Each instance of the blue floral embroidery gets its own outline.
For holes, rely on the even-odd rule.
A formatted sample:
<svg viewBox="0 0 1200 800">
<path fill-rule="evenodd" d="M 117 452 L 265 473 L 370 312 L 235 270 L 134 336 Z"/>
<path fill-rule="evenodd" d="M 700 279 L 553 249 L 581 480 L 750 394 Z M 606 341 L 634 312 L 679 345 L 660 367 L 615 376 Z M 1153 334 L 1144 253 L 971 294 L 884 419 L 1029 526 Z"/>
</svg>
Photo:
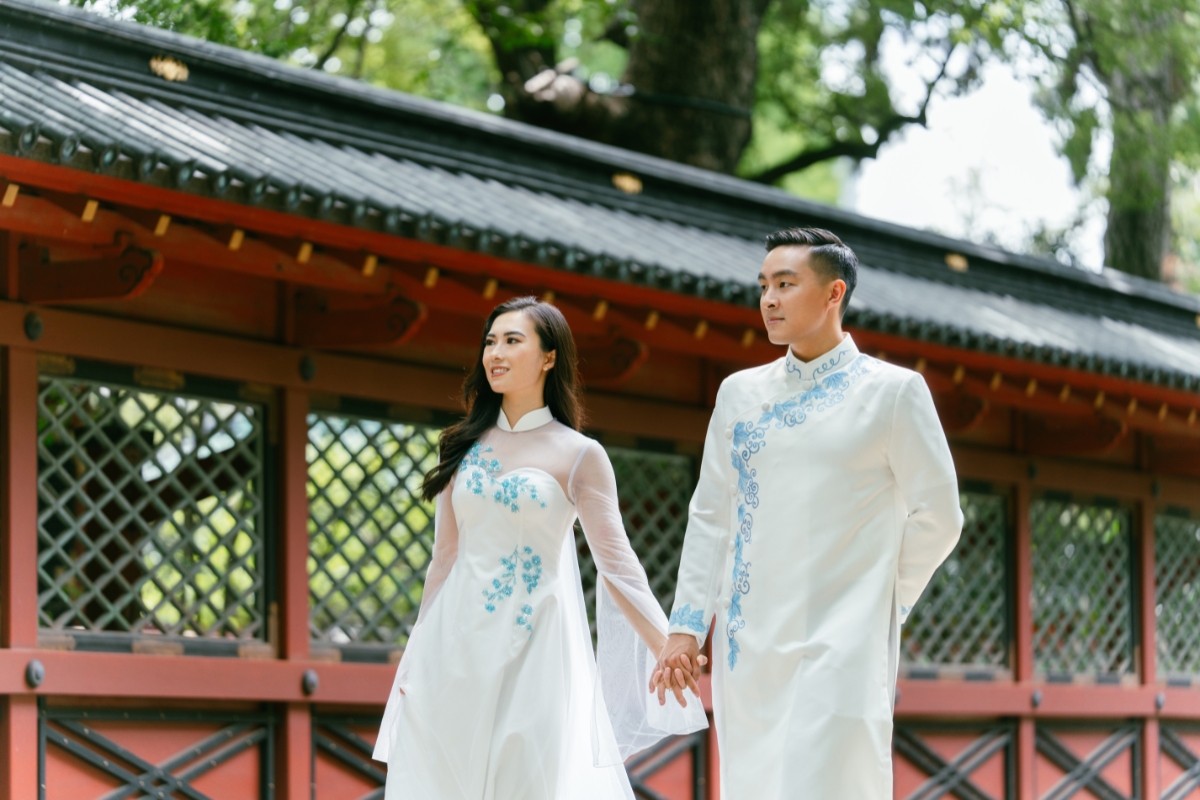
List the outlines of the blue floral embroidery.
<svg viewBox="0 0 1200 800">
<path fill-rule="evenodd" d="M 738 422 L 734 429 L 732 463 L 738 474 L 737 497 L 738 529 L 735 533 L 730 602 L 727 612 L 726 632 L 728 644 L 728 664 L 731 671 L 735 667 L 740 649 L 735 635 L 745 626 L 740 599 L 750 591 L 750 562 L 745 559 L 745 546 L 753 541 L 753 510 L 759 506 L 757 471 L 750 466 L 751 458 L 765 446 L 766 431 L 773 426 L 777 429 L 802 425 L 812 413 L 822 412 L 844 401 L 847 389 L 862 375 L 875 369 L 877 361 L 861 354 L 843 371 L 832 374 L 804 393 L 773 404 L 756 422 Z M 847 350 L 817 368 L 821 372 L 833 369 Z M 790 371 L 798 371 L 788 363 Z"/>
<path fill-rule="evenodd" d="M 516 573 L 518 565 L 522 568 L 521 576 L 528 594 L 532 594 L 538 585 L 542 574 L 542 562 L 540 556 L 534 553 L 530 546 L 515 549 L 510 555 L 499 559 L 504 571 L 499 578 L 493 579 L 491 589 L 485 589 L 482 593 L 485 598 L 485 609 L 490 613 L 495 612 L 498 603 L 513 595 L 516 582 Z M 516 625 L 532 633 L 533 610 L 531 605 L 525 603 L 516 618 Z"/>
<path fill-rule="evenodd" d="M 499 578 L 492 579 L 492 590 L 485 589 L 482 593 L 485 597 L 485 608 L 489 613 L 495 612 L 497 603 L 512 595 L 515 583 L 515 573 L 518 559 L 516 548 L 510 556 L 500 558 L 500 563 L 506 569 Z"/>
<path fill-rule="evenodd" d="M 534 554 L 531 548 L 527 546 L 524 549 L 524 555 L 527 556 L 522 563 L 523 570 L 522 574 L 522 578 L 527 588 L 527 592 L 531 594 L 538 585 L 542 572 L 541 560 L 540 556 Z"/>
<path fill-rule="evenodd" d="M 516 617 L 516 625 L 519 627 L 524 627 L 531 635 L 532 631 L 532 619 L 533 609 L 529 604 L 522 605 L 521 614 Z"/>
<path fill-rule="evenodd" d="M 703 609 L 692 610 L 690 604 L 686 604 L 682 607 L 674 610 L 670 619 L 670 624 L 686 627 L 697 632 L 705 632 L 707 628 L 703 620 Z"/>
<path fill-rule="evenodd" d="M 465 475 L 468 489 L 475 495 L 483 496 L 485 480 L 489 486 L 499 486 L 492 496 L 495 501 L 507 507 L 514 513 L 520 510 L 518 500 L 522 494 L 526 494 L 543 508 L 547 508 L 547 503 L 538 496 L 536 484 L 527 476 L 512 475 L 502 480 L 498 480 L 503 468 L 497 458 L 485 458 L 485 454 L 493 452 L 491 447 L 484 448 L 478 441 L 469 450 L 460 467 Z"/>
<path fill-rule="evenodd" d="M 532 500 L 537 501 L 542 508 L 546 508 L 546 502 L 538 497 L 536 484 L 531 483 L 529 477 L 513 476 L 507 478 L 500 482 L 500 487 L 494 494 L 493 499 L 497 502 L 509 507 L 514 514 L 520 510 L 517 501 L 522 493 L 527 492 Z"/>
<path fill-rule="evenodd" d="M 469 450 L 460 467 L 467 476 L 467 486 L 474 494 L 482 496 L 483 492 L 483 485 L 485 478 L 492 484 L 501 470 L 501 463 L 496 459 L 485 459 L 482 454 L 494 452 L 490 446 L 484 449 L 481 443 L 476 442 Z"/>
</svg>

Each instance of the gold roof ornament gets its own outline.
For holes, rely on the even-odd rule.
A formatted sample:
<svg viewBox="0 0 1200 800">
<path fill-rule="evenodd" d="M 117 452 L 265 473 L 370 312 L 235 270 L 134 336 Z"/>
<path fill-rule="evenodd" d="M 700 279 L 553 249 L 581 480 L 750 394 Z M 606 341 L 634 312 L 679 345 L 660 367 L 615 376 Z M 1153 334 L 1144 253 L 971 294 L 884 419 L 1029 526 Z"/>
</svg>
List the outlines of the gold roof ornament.
<svg viewBox="0 0 1200 800">
<path fill-rule="evenodd" d="M 170 82 L 185 82 L 189 76 L 189 70 L 186 64 L 174 58 L 163 56 L 157 56 L 150 59 L 149 66 L 152 73 Z"/>
<path fill-rule="evenodd" d="M 640 194 L 643 190 L 643 182 L 636 176 L 629 173 L 619 173 L 613 175 L 612 182 L 615 187 L 626 194 Z"/>
</svg>

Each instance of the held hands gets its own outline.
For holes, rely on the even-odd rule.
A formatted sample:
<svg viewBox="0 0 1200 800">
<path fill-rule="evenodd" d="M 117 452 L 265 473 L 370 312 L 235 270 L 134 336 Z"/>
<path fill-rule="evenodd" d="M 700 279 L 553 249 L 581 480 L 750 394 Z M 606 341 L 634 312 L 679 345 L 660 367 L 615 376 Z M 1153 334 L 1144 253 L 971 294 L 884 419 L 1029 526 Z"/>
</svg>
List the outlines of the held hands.
<svg viewBox="0 0 1200 800">
<path fill-rule="evenodd" d="M 656 669 L 651 679 L 649 691 L 658 694 L 659 705 L 665 705 L 666 690 L 672 691 L 682 707 L 688 706 L 683 691 L 687 687 L 699 698 L 699 688 L 697 682 L 701 673 L 701 667 L 707 663 L 707 658 L 699 653 L 699 647 L 696 638 L 690 634 L 675 633 L 670 635 L 659 657 Z"/>
</svg>

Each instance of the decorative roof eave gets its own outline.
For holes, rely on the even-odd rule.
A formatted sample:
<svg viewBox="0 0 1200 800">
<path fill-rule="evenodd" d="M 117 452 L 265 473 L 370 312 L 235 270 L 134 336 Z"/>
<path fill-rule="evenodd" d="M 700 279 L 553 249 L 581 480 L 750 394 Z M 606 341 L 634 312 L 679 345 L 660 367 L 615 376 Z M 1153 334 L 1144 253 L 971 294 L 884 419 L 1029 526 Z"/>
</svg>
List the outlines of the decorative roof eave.
<svg viewBox="0 0 1200 800">
<path fill-rule="evenodd" d="M 537 241 L 495 230 L 480 230 L 430 214 L 414 215 L 399 207 L 381 209 L 338 199 L 302 197 L 298 203 L 277 191 L 248 192 L 254 203 L 238 197 L 239 188 L 233 182 L 217 192 L 207 178 L 159 167 L 144 175 L 119 161 L 116 170 L 94 163 L 86 146 L 74 145 L 65 164 L 55 163 L 65 144 L 49 138 L 45 129 L 22 155 L 0 155 L 0 175 L 8 180 L 148 208 L 178 209 L 171 212 L 220 224 L 242 224 L 254 230 L 253 221 L 239 222 L 251 209 L 276 220 L 281 216 L 305 219 L 307 235 L 319 242 L 321 230 L 333 234 L 332 246 L 378 248 L 385 258 L 398 238 L 640 288 L 698 301 L 713 311 L 713 303 L 743 310 L 734 317 L 745 320 L 744 311 L 757 309 L 758 284 L 717 280 L 630 259 L 622 259 L 549 240 Z M 1200 393 L 1200 376 L 1009 339 L 1000 340 L 965 328 L 851 306 L 845 319 L 848 326 L 971 351 L 1148 384 L 1190 393 Z M 267 225 L 267 233 L 281 233 Z"/>
</svg>

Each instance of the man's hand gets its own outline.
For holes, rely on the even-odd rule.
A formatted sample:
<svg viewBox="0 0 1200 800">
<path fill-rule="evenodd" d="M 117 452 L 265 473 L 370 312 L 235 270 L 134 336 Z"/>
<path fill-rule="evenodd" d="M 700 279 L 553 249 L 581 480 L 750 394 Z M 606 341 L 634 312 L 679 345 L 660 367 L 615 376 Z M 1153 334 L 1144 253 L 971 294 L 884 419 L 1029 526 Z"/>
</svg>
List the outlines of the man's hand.
<svg viewBox="0 0 1200 800">
<path fill-rule="evenodd" d="M 651 681 L 650 692 L 657 692 L 660 705 L 665 705 L 665 693 L 669 689 L 674 693 L 681 706 L 686 707 L 687 703 L 683 692 L 684 688 L 690 688 L 699 698 L 699 688 L 697 682 L 701 673 L 701 668 L 708 660 L 699 653 L 699 647 L 696 638 L 690 634 L 682 633 L 670 634 L 665 646 L 660 654 L 656 670 Z"/>
</svg>

